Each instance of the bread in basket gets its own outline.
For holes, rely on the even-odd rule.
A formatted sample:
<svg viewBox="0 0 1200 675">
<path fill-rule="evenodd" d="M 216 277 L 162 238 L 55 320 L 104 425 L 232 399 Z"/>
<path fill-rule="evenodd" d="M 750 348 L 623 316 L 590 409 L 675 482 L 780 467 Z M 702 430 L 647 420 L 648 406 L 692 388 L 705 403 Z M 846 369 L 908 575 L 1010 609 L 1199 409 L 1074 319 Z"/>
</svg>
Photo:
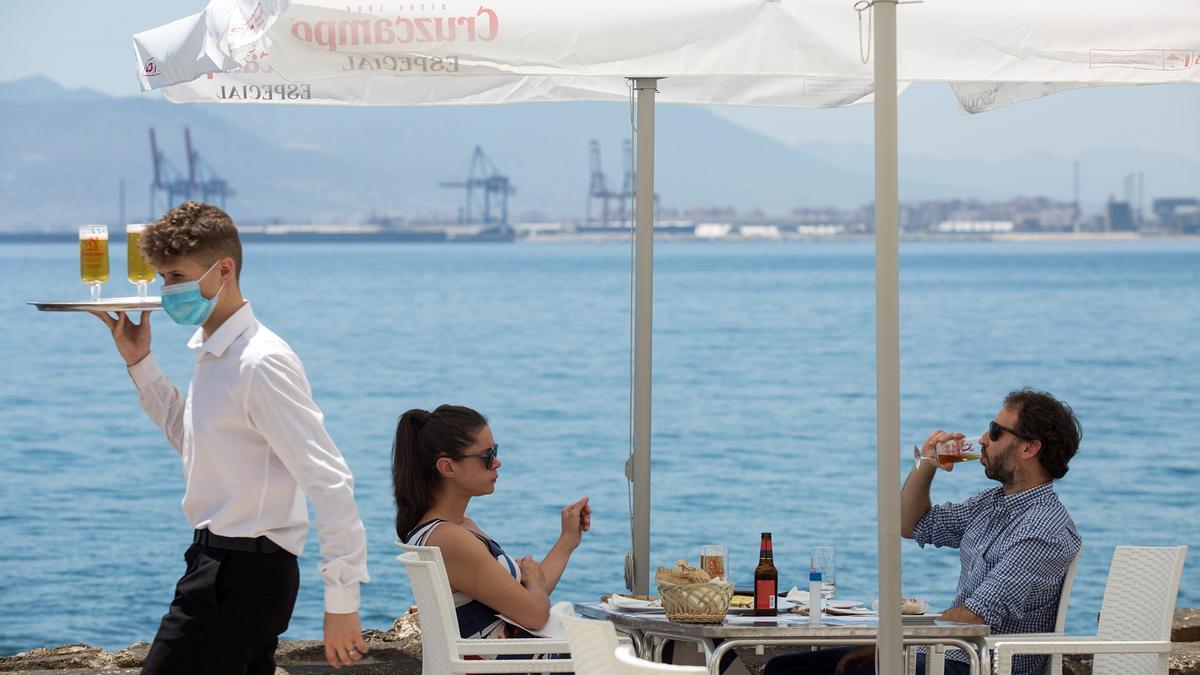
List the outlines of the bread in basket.
<svg viewBox="0 0 1200 675">
<path fill-rule="evenodd" d="M 721 623 L 725 618 L 733 592 L 733 585 L 721 579 L 714 580 L 703 570 L 690 567 L 685 560 L 679 560 L 674 568 L 659 567 L 655 578 L 668 620 L 690 623 Z"/>
</svg>

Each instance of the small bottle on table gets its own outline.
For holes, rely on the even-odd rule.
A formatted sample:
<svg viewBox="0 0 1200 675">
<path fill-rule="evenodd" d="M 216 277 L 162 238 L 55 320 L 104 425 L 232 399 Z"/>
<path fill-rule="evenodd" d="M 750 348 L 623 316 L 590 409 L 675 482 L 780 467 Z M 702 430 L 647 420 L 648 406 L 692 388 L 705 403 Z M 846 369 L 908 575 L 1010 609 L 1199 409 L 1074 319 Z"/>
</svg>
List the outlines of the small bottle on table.
<svg viewBox="0 0 1200 675">
<path fill-rule="evenodd" d="M 759 564 L 756 568 L 754 576 L 754 616 L 775 616 L 777 611 L 778 573 L 773 563 L 772 534 L 764 531 L 761 535 Z"/>
</svg>

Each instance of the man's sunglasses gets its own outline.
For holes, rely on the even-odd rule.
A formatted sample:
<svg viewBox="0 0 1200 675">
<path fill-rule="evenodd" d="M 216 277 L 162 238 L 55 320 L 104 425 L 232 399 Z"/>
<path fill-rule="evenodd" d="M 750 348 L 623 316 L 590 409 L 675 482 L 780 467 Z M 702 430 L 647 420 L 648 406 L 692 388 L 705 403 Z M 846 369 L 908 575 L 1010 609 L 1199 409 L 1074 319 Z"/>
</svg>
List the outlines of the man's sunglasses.
<svg viewBox="0 0 1200 675">
<path fill-rule="evenodd" d="M 1031 440 L 1030 438 L 1010 428 L 1000 425 L 994 420 L 989 423 L 988 431 L 989 437 L 992 442 L 998 441 L 998 440 L 1003 432 L 1007 432 L 1018 438 L 1025 440 Z"/>
<path fill-rule="evenodd" d="M 462 458 L 478 458 L 482 459 L 486 470 L 491 470 L 498 453 L 499 448 L 498 444 L 493 444 L 493 446 L 485 449 L 482 453 L 462 455 Z"/>
</svg>

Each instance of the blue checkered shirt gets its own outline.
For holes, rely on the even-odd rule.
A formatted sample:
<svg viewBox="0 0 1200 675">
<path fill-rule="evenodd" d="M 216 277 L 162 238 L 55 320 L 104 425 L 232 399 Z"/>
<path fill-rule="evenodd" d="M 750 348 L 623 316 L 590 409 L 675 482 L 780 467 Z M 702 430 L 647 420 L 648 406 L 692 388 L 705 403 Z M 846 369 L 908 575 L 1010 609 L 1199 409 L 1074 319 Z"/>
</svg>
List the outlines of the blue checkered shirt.
<svg viewBox="0 0 1200 675">
<path fill-rule="evenodd" d="M 1022 492 L 1005 495 L 1000 487 L 985 491 L 961 503 L 949 503 L 933 506 L 913 529 L 913 538 L 919 545 L 959 548 L 961 571 L 953 606 L 965 606 L 986 621 L 994 634 L 1050 632 L 1054 627 L 1061 588 L 1068 568 L 1081 547 L 1081 539 L 1069 514 L 1053 490 L 1051 482 Z M 1024 656 L 1014 659 L 1013 675 L 1038 675 L 1044 671 L 1048 656 Z M 947 659 L 966 661 L 966 655 L 957 650 L 947 651 Z"/>
</svg>

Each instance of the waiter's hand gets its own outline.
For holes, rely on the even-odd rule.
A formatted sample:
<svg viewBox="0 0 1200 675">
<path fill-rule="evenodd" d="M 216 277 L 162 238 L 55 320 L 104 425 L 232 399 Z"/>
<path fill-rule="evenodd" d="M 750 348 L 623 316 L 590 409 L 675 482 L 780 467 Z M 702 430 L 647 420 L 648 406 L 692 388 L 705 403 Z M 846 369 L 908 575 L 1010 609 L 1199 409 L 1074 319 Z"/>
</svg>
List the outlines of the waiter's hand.
<svg viewBox="0 0 1200 675">
<path fill-rule="evenodd" d="M 142 311 L 139 323 L 134 323 L 125 312 L 118 312 L 116 319 L 106 312 L 89 312 L 102 320 L 109 329 L 119 352 L 128 367 L 136 364 L 145 358 L 150 352 L 151 341 L 150 312 Z"/>
<path fill-rule="evenodd" d="M 334 668 L 352 665 L 368 653 L 369 649 L 362 637 L 358 613 L 338 614 L 326 612 L 324 616 L 324 643 L 327 662 Z"/>
<path fill-rule="evenodd" d="M 864 668 L 873 664 L 876 656 L 876 647 L 873 645 L 867 645 L 856 648 L 842 657 L 837 664 L 835 669 L 835 673 L 841 673 Z"/>
</svg>

